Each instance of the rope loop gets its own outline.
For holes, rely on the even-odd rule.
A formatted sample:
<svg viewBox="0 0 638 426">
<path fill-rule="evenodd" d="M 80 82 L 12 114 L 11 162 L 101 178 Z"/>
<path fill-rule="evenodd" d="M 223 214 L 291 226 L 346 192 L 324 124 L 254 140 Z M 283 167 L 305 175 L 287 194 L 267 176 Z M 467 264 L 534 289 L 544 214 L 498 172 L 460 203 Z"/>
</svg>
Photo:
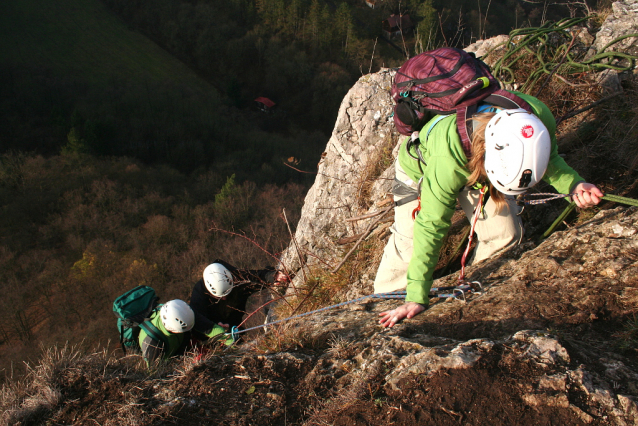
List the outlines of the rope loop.
<svg viewBox="0 0 638 426">
<path fill-rule="evenodd" d="M 620 71 L 627 71 L 634 68 L 637 56 L 615 51 L 605 51 L 610 47 L 627 38 L 638 38 L 638 33 L 626 34 L 611 41 L 591 57 L 586 57 L 581 53 L 570 53 L 571 48 L 577 40 L 578 34 L 574 27 L 580 26 L 593 16 L 572 18 L 565 18 L 557 22 L 549 21 L 539 27 L 524 28 L 511 31 L 507 41 L 490 49 L 482 58 L 487 56 L 497 49 L 505 47 L 506 51 L 502 58 L 497 61 L 493 67 L 493 75 L 505 84 L 513 84 L 516 80 L 514 71 L 518 62 L 525 57 L 530 58 L 538 62 L 537 66 L 527 77 L 526 81 L 521 83 L 520 91 L 530 93 L 532 89 L 544 75 L 560 74 L 566 76 L 587 72 L 593 72 L 609 69 Z M 624 65 L 619 65 L 619 61 L 624 61 Z"/>
</svg>

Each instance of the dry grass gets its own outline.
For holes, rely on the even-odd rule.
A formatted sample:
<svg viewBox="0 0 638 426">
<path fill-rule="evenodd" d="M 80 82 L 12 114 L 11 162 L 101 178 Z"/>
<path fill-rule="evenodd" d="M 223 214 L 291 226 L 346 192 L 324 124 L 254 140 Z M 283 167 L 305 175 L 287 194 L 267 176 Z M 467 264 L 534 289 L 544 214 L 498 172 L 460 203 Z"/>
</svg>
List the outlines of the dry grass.
<svg viewBox="0 0 638 426">
<path fill-rule="evenodd" d="M 342 388 L 335 389 L 333 397 L 318 401 L 317 405 L 313 407 L 312 412 L 308 419 L 304 424 L 308 426 L 323 425 L 327 425 L 329 420 L 338 417 L 340 413 L 357 404 L 361 404 L 370 401 L 374 401 L 377 389 L 369 385 L 372 383 L 378 383 L 378 377 L 381 373 L 382 369 L 382 362 L 376 361 L 366 368 L 358 371 L 350 375 L 350 382 Z"/>
<path fill-rule="evenodd" d="M 59 380 L 61 372 L 77 364 L 80 354 L 76 347 L 65 345 L 62 349 L 52 348 L 46 349 L 43 354 L 40 363 L 34 367 L 27 365 L 27 373 L 24 379 L 4 384 L 0 393 L 0 410 L 2 414 L 0 418 L 4 424 L 10 424 L 22 421 L 33 421 L 55 407 L 62 398 Z"/>
<path fill-rule="evenodd" d="M 356 200 L 357 204 L 361 210 L 365 211 L 369 209 L 374 201 L 371 196 L 372 187 L 379 176 L 389 167 L 393 164 L 394 160 L 392 153 L 397 141 L 395 136 L 389 133 L 384 142 L 376 147 L 373 153 L 369 156 L 365 166 L 361 171 Z"/>
<path fill-rule="evenodd" d="M 614 337 L 618 339 L 618 347 L 622 350 L 631 352 L 636 353 L 638 352 L 638 317 L 634 312 L 634 316 L 626 322 L 624 327 L 622 331 L 615 334 Z"/>
<path fill-rule="evenodd" d="M 273 353 L 292 350 L 297 350 L 302 348 L 311 349 L 315 349 L 322 345 L 322 342 L 318 341 L 316 334 L 304 325 L 294 321 L 290 321 L 268 327 L 265 334 L 257 338 L 252 345 L 252 348 L 259 353 Z"/>
<path fill-rule="evenodd" d="M 140 356 L 134 355 L 118 358 L 107 348 L 89 353 L 83 352 L 79 347 L 66 344 L 63 348 L 53 347 L 44 350 L 37 365 L 28 367 L 28 373 L 21 379 L 5 383 L 0 390 L 0 424 L 41 424 L 44 420 L 65 422 L 68 417 L 73 417 L 78 424 L 103 419 L 97 424 L 118 425 L 137 425 L 155 416 L 141 401 L 148 399 L 145 389 L 160 389 L 152 398 L 165 405 L 171 402 L 171 395 L 165 395 L 160 391 L 171 387 L 154 385 L 154 383 L 165 383 L 180 379 L 195 367 L 215 356 L 215 350 L 200 358 L 195 352 L 159 365 L 149 371 Z"/>
<path fill-rule="evenodd" d="M 344 359 L 348 357 L 352 354 L 352 341 L 340 335 L 334 335 L 329 339 L 328 343 L 330 347 L 328 351 L 332 357 L 339 359 Z"/>
</svg>

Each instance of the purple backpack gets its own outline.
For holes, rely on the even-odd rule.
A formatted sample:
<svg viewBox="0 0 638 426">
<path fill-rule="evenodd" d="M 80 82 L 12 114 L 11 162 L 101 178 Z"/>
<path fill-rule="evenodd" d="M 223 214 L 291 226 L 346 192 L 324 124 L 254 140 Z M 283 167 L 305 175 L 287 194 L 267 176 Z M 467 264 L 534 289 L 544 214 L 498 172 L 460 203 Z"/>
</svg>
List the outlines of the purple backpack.
<svg viewBox="0 0 638 426">
<path fill-rule="evenodd" d="M 470 118 L 476 112 L 478 103 L 483 102 L 508 109 L 523 108 L 531 112 L 531 107 L 519 97 L 500 88 L 500 84 L 491 73 L 487 65 L 471 54 L 457 48 L 444 47 L 422 53 L 406 61 L 396 73 L 392 87 L 391 94 L 395 102 L 394 113 L 394 121 L 397 129 L 400 133 L 408 136 L 418 130 L 435 115 L 447 115 L 456 113 L 458 130 L 465 154 L 469 158 L 471 154 L 470 136 L 472 132 Z"/>
</svg>

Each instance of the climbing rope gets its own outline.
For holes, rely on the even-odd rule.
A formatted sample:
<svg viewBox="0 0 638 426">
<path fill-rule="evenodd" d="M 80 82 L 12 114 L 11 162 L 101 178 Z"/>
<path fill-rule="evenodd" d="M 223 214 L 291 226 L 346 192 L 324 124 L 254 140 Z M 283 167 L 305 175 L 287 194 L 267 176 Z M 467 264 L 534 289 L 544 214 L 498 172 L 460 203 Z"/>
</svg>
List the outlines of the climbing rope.
<svg viewBox="0 0 638 426">
<path fill-rule="evenodd" d="M 483 210 L 483 204 L 484 196 L 489 187 L 485 186 L 480 189 L 479 196 L 479 201 L 473 219 L 467 247 L 463 255 L 461 263 L 461 271 L 458 280 L 457 285 L 441 287 L 431 288 L 429 294 L 429 298 L 437 298 L 446 299 L 450 298 L 466 300 L 466 295 L 473 293 L 479 293 L 482 289 L 481 283 L 477 281 L 467 281 L 465 278 L 465 268 L 466 258 L 470 249 L 475 228 L 478 218 Z M 234 341 L 237 335 L 246 332 L 278 324 L 328 310 L 337 308 L 369 299 L 403 299 L 407 295 L 407 291 L 393 291 L 395 292 L 379 293 L 365 296 L 308 312 L 296 315 L 283 319 L 240 330 L 235 325 L 227 335 L 231 335 Z M 257 312 L 267 305 L 276 301 L 272 300 L 258 308 L 247 317 L 240 325 L 242 325 Z"/>
<path fill-rule="evenodd" d="M 546 232 L 542 236 L 543 239 L 548 237 L 554 230 L 569 214 L 576 206 L 575 202 L 571 202 L 550 226 Z M 638 200 L 611 194 L 605 194 L 602 199 L 609 201 L 638 207 Z M 546 194 L 540 193 L 538 194 L 529 194 L 527 195 L 548 195 L 552 196 L 539 200 L 533 200 L 535 204 L 539 204 L 556 199 L 567 197 L 573 194 Z"/>
<path fill-rule="evenodd" d="M 490 49 L 483 57 L 484 58 L 497 49 L 505 45 L 507 49 L 502 58 L 497 61 L 493 67 L 493 73 L 503 84 L 513 84 L 516 80 L 514 69 L 517 63 L 524 58 L 528 59 L 533 58 L 539 63 L 518 90 L 528 93 L 543 75 L 561 74 L 566 75 L 599 71 L 605 69 L 612 69 L 618 71 L 627 71 L 634 68 L 637 57 L 625 53 L 605 50 L 627 38 L 638 37 L 638 33 L 625 35 L 615 39 L 589 57 L 585 51 L 575 54 L 570 51 L 577 39 L 577 33 L 570 29 L 589 20 L 591 16 L 577 18 L 566 18 L 556 22 L 549 21 L 540 27 L 534 27 L 517 29 L 510 32 L 508 40 Z M 619 65 L 619 61 L 626 61 L 626 65 Z M 556 40 L 561 39 L 566 41 L 562 43 Z M 529 65 L 525 64 L 527 70 Z"/>
<path fill-rule="evenodd" d="M 525 194 L 520 196 L 519 201 L 527 205 L 536 205 L 545 203 L 552 200 L 571 197 L 577 194 L 565 194 L 543 193 L 534 193 L 532 194 Z M 638 206 L 638 200 L 611 194 L 605 194 L 602 198 L 603 200 L 630 205 L 631 206 Z M 536 197 L 546 197 L 544 198 L 534 198 Z"/>
<path fill-rule="evenodd" d="M 468 244 L 461 261 L 461 269 L 457 285 L 431 288 L 429 297 L 445 299 L 450 298 L 466 300 L 466 294 L 479 293 L 483 290 L 479 281 L 465 281 L 465 266 L 466 258 L 469 253 L 476 224 L 482 211 L 483 200 L 487 187 L 480 189 L 479 202 L 472 220 L 472 224 L 468 239 Z M 236 326 L 232 327 L 230 333 L 225 333 L 236 341 L 238 335 L 250 331 L 276 325 L 296 319 L 370 299 L 403 299 L 407 295 L 407 291 L 393 291 L 395 292 L 377 293 L 361 297 L 297 315 L 241 330 Z M 576 194 L 533 193 L 520 196 L 519 201 L 528 205 L 538 205 L 557 199 L 569 197 Z M 609 201 L 627 204 L 638 207 L 638 200 L 606 193 L 602 198 Z M 575 205 L 572 201 L 565 212 L 559 218 L 564 218 Z M 274 301 L 269 301 L 250 315 L 249 317 L 266 305 Z"/>
<path fill-rule="evenodd" d="M 404 299 L 407 294 L 407 291 L 395 291 L 393 292 L 379 293 L 368 295 L 315 310 L 299 314 L 279 320 L 240 330 L 236 326 L 232 328 L 230 333 L 226 333 L 235 340 L 237 335 L 250 331 L 279 324 L 296 319 L 359 302 L 369 299 Z M 429 297 L 434 298 L 446 299 L 451 298 L 462 300 L 466 300 L 466 296 L 471 293 L 477 293 L 483 290 L 479 282 L 473 282 L 452 286 L 448 286 L 432 288 L 431 287 Z"/>
</svg>

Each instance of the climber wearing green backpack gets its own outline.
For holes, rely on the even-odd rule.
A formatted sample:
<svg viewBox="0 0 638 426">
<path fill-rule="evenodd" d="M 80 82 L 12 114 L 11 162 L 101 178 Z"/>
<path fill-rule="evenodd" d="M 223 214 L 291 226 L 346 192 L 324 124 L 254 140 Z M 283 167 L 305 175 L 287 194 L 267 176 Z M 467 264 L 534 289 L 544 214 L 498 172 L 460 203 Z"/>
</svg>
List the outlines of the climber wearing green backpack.
<svg viewBox="0 0 638 426">
<path fill-rule="evenodd" d="M 195 329 L 199 336 L 204 336 L 213 341 L 221 341 L 230 346 L 234 341 L 232 337 L 227 334 L 225 329 L 218 325 L 194 325 L 194 313 L 188 304 L 181 300 L 172 300 L 163 305 L 158 305 L 159 298 L 156 294 L 154 289 L 148 286 L 140 285 L 117 297 L 113 304 L 113 311 L 116 316 L 121 346 L 124 353 L 141 353 L 148 364 L 160 359 L 166 359 L 183 353 L 191 344 L 191 330 Z"/>
<path fill-rule="evenodd" d="M 157 360 L 166 359 L 183 354 L 188 348 L 191 343 L 191 332 L 195 323 L 195 314 L 187 303 L 176 298 L 160 306 L 151 315 L 149 320 L 140 324 L 139 345 L 143 357 L 149 365 Z M 207 330 L 201 332 L 210 338 L 220 337 L 227 345 L 233 344 L 233 339 L 225 334 L 225 329 L 217 325 Z"/>
</svg>

